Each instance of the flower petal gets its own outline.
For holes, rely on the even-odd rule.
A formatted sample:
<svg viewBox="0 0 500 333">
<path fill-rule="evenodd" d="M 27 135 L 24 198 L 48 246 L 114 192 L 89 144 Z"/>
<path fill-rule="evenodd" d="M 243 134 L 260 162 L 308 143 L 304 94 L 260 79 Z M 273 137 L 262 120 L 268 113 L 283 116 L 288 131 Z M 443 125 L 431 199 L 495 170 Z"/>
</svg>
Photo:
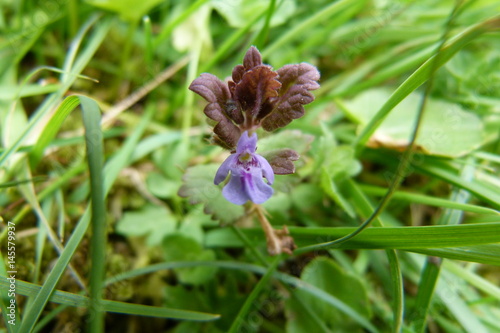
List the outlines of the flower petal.
<svg viewBox="0 0 500 333">
<path fill-rule="evenodd" d="M 237 205 L 241 205 L 245 203 L 250 199 L 247 194 L 248 193 L 244 190 L 245 184 L 242 175 L 231 173 L 230 181 L 228 183 L 223 189 L 222 192 L 223 196 L 230 202 Z"/>
<path fill-rule="evenodd" d="M 257 169 L 253 169 L 251 173 L 243 173 L 243 180 L 244 184 L 243 187 L 249 199 L 253 202 L 257 204 L 261 204 L 268 200 L 272 196 L 273 192 L 273 188 L 263 180 L 261 170 Z"/>
<path fill-rule="evenodd" d="M 233 164 L 236 157 L 236 154 L 231 154 L 222 164 L 217 171 L 214 180 L 214 184 L 217 185 L 221 183 L 221 182 L 225 180 L 228 174 L 231 169 L 231 165 Z"/>
<path fill-rule="evenodd" d="M 262 156 L 258 154 L 254 154 L 258 161 L 262 170 L 262 174 L 267 180 L 269 184 L 273 184 L 274 180 L 274 172 L 269 162 Z"/>
<path fill-rule="evenodd" d="M 257 135 L 258 134 L 254 133 L 250 136 L 248 135 L 248 131 L 246 131 L 241 134 L 237 146 L 237 154 L 240 154 L 247 150 L 252 153 L 254 153 L 256 149 L 257 139 Z"/>
</svg>

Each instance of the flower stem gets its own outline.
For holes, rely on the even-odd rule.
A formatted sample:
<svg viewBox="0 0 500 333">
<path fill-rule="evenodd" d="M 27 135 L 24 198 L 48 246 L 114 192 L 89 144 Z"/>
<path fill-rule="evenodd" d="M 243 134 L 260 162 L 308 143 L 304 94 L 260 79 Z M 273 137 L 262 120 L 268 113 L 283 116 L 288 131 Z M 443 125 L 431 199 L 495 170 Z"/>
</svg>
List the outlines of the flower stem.
<svg viewBox="0 0 500 333">
<path fill-rule="evenodd" d="M 266 236 L 267 249 L 269 254 L 273 256 L 278 255 L 282 253 L 292 254 L 292 251 L 297 247 L 294 243 L 293 239 L 289 234 L 288 229 L 284 225 L 282 230 L 277 230 L 273 229 L 273 228 L 265 215 L 265 210 L 259 205 L 253 205 L 252 210 L 254 210 L 257 214 L 258 219 L 261 225 Z"/>
</svg>

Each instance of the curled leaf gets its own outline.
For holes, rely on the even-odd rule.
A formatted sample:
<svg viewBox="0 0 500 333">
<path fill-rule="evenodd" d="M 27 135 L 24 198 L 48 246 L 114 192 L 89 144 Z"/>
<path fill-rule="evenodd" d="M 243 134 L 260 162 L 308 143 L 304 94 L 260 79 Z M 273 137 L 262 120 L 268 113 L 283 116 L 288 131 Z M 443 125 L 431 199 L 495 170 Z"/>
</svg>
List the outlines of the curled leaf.
<svg viewBox="0 0 500 333">
<path fill-rule="evenodd" d="M 211 119 L 217 122 L 214 128 L 214 136 L 213 141 L 218 144 L 224 143 L 223 147 L 231 149 L 235 147 L 240 135 L 240 131 L 237 125 L 243 122 L 244 118 L 231 96 L 228 86 L 212 74 L 207 73 L 203 73 L 191 83 L 189 89 L 203 97 L 208 103 L 204 109 L 204 113 Z"/>
<path fill-rule="evenodd" d="M 278 96 L 278 90 L 281 86 L 280 82 L 275 79 L 279 75 L 268 66 L 260 65 L 244 73 L 240 82 L 235 86 L 234 95 L 235 99 L 239 104 L 243 112 L 244 112 L 250 117 L 260 119 L 272 111 L 272 104 L 270 103 L 270 99 Z"/>
<path fill-rule="evenodd" d="M 262 58 L 260 53 L 257 49 L 257 48 L 253 46 L 252 45 L 246 53 L 243 60 L 243 66 L 245 70 L 249 70 L 253 68 L 254 67 L 262 65 Z"/>
<path fill-rule="evenodd" d="M 297 161 L 299 158 L 299 154 L 293 150 L 286 148 L 287 149 L 282 149 L 270 151 L 263 154 L 270 164 L 272 168 L 274 173 L 280 175 L 293 174 L 295 171 L 295 167 L 292 161 Z"/>
<path fill-rule="evenodd" d="M 294 119 L 301 118 L 304 114 L 304 110 L 303 105 L 311 103 L 315 98 L 309 91 L 320 88 L 318 82 L 320 75 L 316 67 L 306 63 L 299 63 L 301 64 L 286 65 L 278 70 L 278 80 L 283 84 L 279 92 L 279 96 L 273 101 L 274 107 L 272 111 L 266 118 L 262 120 L 262 127 L 267 131 L 271 131 L 287 125 Z"/>
</svg>

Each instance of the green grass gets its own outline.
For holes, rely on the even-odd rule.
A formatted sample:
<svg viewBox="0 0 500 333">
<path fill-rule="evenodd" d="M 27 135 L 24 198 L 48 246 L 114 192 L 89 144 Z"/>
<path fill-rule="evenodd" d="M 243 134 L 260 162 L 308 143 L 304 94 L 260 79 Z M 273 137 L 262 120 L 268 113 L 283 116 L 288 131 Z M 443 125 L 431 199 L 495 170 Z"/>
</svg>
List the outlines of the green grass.
<svg viewBox="0 0 500 333">
<path fill-rule="evenodd" d="M 500 38 L 499 5 L 494 0 L 398 1 L 388 2 L 339 0 L 185 1 L 146 1 L 132 5 L 119 1 L 6 1 L 0 5 L 0 251 L 0 307 L 3 319 L 0 332 L 60 332 L 64 330 L 98 332 L 468 332 L 500 332 L 500 269 L 500 114 Z M 220 198 L 209 171 L 224 160 L 223 150 L 206 143 L 211 131 L 203 113 L 204 101 L 186 88 L 203 71 L 225 79 L 251 45 L 259 47 L 265 62 L 277 68 L 289 63 L 310 62 L 320 69 L 321 79 L 315 102 L 306 106 L 306 115 L 275 133 L 259 133 L 259 152 L 287 146 L 300 152 L 295 175 L 276 176 L 275 195 L 263 206 L 272 225 L 279 230 L 285 224 L 298 247 L 292 255 L 268 256 L 264 234 L 252 218 L 233 221 L 243 211 Z M 177 194 L 184 181 L 190 182 L 186 173 L 197 177 L 196 200 L 208 203 L 209 212 Z M 407 101 L 420 100 L 415 112 L 404 114 Z M 11 312 L 11 279 L 15 275 L 15 307 Z M 478 144 L 464 146 L 469 137 L 479 138 Z M 220 225 L 210 214 L 231 223 Z M 362 96 L 372 96 L 374 101 L 364 102 Z"/>
</svg>

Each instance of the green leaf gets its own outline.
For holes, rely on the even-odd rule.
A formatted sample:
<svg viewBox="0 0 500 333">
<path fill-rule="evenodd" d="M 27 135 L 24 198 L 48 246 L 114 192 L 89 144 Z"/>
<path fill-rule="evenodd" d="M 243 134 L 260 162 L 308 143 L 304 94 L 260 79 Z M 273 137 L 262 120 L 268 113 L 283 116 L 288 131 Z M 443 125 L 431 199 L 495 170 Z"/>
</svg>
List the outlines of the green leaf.
<svg viewBox="0 0 500 333">
<path fill-rule="evenodd" d="M 215 260 L 215 253 L 211 250 L 204 250 L 198 242 L 192 238 L 181 234 L 173 234 L 164 239 L 163 243 L 164 255 L 166 261 L 195 261 L 200 260 L 207 261 L 211 261 Z M 174 269 L 180 282 L 188 284 L 199 285 L 213 278 L 217 270 L 215 267 L 192 267 L 190 268 L 180 268 Z"/>
<path fill-rule="evenodd" d="M 500 222 L 494 223 L 486 223 L 451 225 L 425 226 L 411 227 L 396 227 L 368 228 L 352 239 L 337 246 L 342 248 L 403 249 L 415 249 L 449 247 L 457 247 L 473 245 L 490 244 L 498 242 L 498 233 L 500 230 Z M 332 239 L 339 238 L 355 230 L 356 228 L 341 227 L 331 228 L 311 228 L 289 227 L 290 232 L 294 239 L 299 242 L 326 237 Z"/>
<path fill-rule="evenodd" d="M 339 249 L 353 250 L 358 249 L 396 249 L 428 255 L 466 261 L 477 262 L 492 265 L 500 265 L 500 246 L 497 235 L 500 229 L 500 223 L 485 223 L 485 224 L 442 226 L 400 227 L 368 228 L 351 240 L 337 245 Z M 288 228 L 296 243 L 299 247 L 310 244 L 319 240 L 335 240 L 353 232 L 357 228 L 309 228 L 288 226 Z M 206 245 L 212 247 L 243 247 L 241 240 L 235 236 L 233 231 L 227 228 L 213 229 L 206 234 Z M 241 230 L 251 239 L 260 239 L 264 237 L 262 231 L 257 228 L 246 228 Z"/>
<path fill-rule="evenodd" d="M 130 0 L 86 0 L 86 2 L 94 6 L 117 13 L 124 20 L 132 22 L 137 21 L 150 10 L 157 5 L 163 1 L 161 0 L 144 0 L 140 1 Z"/>
<path fill-rule="evenodd" d="M 368 318 L 371 316 L 367 293 L 362 281 L 354 275 L 348 273 L 330 259 L 323 257 L 317 257 L 305 267 L 301 275 L 301 280 L 314 286 L 322 290 L 335 297 L 361 315 Z M 329 329 L 334 331 L 355 332 L 363 332 L 362 328 L 357 324 L 345 316 L 342 312 L 321 300 L 303 291 L 296 291 L 301 300 L 310 308 Z M 305 314 L 292 299 L 286 303 L 287 309 L 287 332 L 302 332 L 311 331 L 311 327 L 308 326 L 309 320 Z"/>
<path fill-rule="evenodd" d="M 229 25 L 233 27 L 240 28 L 245 26 L 259 16 L 262 11 L 269 7 L 269 1 L 265 0 L 213 0 L 212 5 L 217 11 L 222 16 L 226 19 Z M 270 22 L 270 26 L 276 26 L 282 24 L 287 21 L 290 16 L 294 14 L 296 7 L 295 0 L 279 1 L 280 5 L 281 4 L 273 14 Z M 261 25 L 255 24 L 253 29 L 256 29 Z"/>
<path fill-rule="evenodd" d="M 242 206 L 233 204 L 227 201 L 222 194 L 222 185 L 218 186 L 214 185 L 214 176 L 219 166 L 216 164 L 210 164 L 206 165 L 199 165 L 188 168 L 183 178 L 184 184 L 179 190 L 179 196 L 189 198 L 189 202 L 192 204 L 203 203 L 205 213 L 212 215 L 213 218 L 224 224 L 232 223 L 244 215 L 244 210 Z"/>
<path fill-rule="evenodd" d="M 150 192 L 157 197 L 164 199 L 171 198 L 175 196 L 179 187 L 179 181 L 174 181 L 165 177 L 160 173 L 156 172 L 152 172 L 147 175 L 146 182 L 147 187 Z"/>
<path fill-rule="evenodd" d="M 347 213 L 350 217 L 355 218 L 355 212 L 351 204 L 347 201 L 339 190 L 334 181 L 332 175 L 328 172 L 326 167 L 322 167 L 320 175 L 320 183 L 322 188 L 325 193 Z"/>
<path fill-rule="evenodd" d="M 42 133 L 33 148 L 30 155 L 30 164 L 32 167 L 36 166 L 41 159 L 43 154 L 44 150 L 55 137 L 59 130 L 62 124 L 67 117 L 80 103 L 79 96 L 74 95 L 68 97 L 61 103 Z"/>
<path fill-rule="evenodd" d="M 292 149 L 300 155 L 304 154 L 310 149 L 310 145 L 314 138 L 312 135 L 305 134 L 298 130 L 283 130 L 270 136 L 262 137 L 258 142 L 258 153 L 265 157 L 266 157 L 266 152 L 283 149 Z"/>
<path fill-rule="evenodd" d="M 163 207 L 153 206 L 148 206 L 138 211 L 126 212 L 121 219 L 117 223 L 116 229 L 117 233 L 130 237 L 147 236 L 147 244 L 151 246 L 160 244 L 163 238 L 176 230 L 177 224 L 176 220 L 168 210 Z"/>
<path fill-rule="evenodd" d="M 452 157 L 462 156 L 484 144 L 483 124 L 477 115 L 469 112 L 458 105 L 440 100 L 429 98 L 426 103 L 425 112 L 416 142 L 416 148 L 425 154 Z M 402 150 L 407 147 L 412 131 L 421 99 L 421 93 L 412 93 L 397 105 L 381 123 L 366 144 L 370 147 L 382 147 Z M 390 89 L 371 89 L 344 103 L 344 110 L 351 118 L 360 123 L 360 130 L 364 129 L 376 113 L 391 96 Z"/>
</svg>

